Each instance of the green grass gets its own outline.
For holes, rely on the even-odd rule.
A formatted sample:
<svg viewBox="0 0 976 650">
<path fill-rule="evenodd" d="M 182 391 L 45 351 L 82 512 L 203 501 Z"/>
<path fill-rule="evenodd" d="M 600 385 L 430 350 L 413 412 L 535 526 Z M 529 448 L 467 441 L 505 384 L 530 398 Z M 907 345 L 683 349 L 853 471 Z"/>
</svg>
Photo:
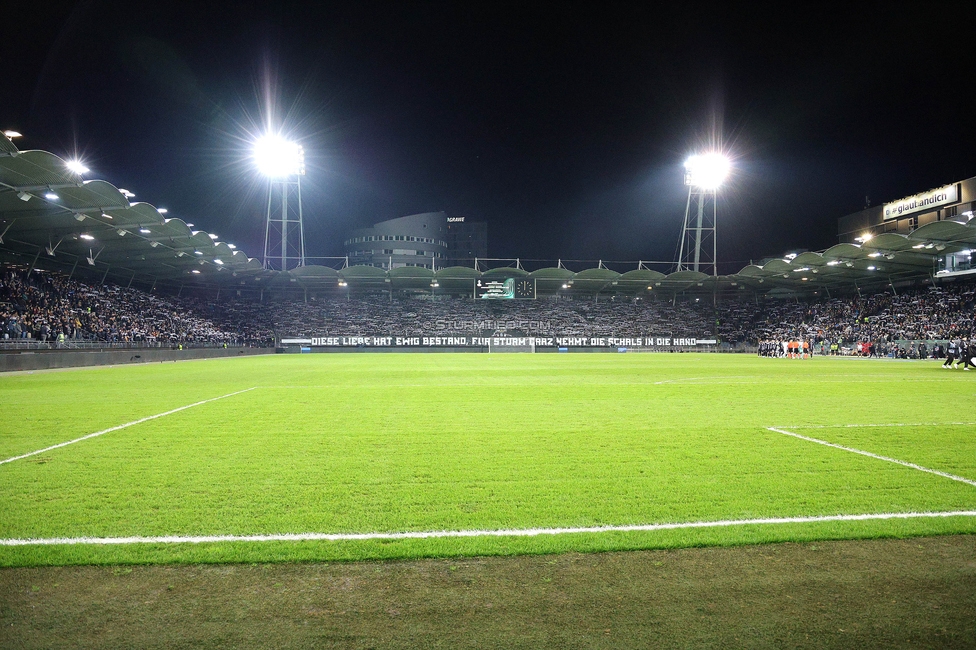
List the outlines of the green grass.
<svg viewBox="0 0 976 650">
<path fill-rule="evenodd" d="M 287 355 L 1 376 L 0 381 L 0 460 L 206 399 L 253 387 L 243 393 L 0 466 L 0 538 L 379 532 L 573 527 L 865 513 L 976 510 L 976 487 L 896 465 L 770 432 L 771 425 L 976 480 L 976 440 L 972 425 L 961 425 L 974 402 L 976 376 L 941 369 L 938 363 L 840 359 L 775 360 L 729 355 L 600 354 L 586 355 L 321 354 Z M 142 562 L 286 561 L 563 552 L 976 532 L 976 517 L 737 526 L 715 529 L 455 539 L 0 547 L 0 565 Z M 865 423 L 914 426 L 829 427 Z"/>
</svg>

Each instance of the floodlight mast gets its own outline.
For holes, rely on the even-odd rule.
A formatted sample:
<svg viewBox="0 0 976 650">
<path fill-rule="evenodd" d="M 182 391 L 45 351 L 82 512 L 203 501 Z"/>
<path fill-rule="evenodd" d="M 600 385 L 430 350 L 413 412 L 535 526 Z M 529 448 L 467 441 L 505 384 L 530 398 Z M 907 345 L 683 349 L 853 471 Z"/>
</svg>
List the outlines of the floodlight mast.
<svg viewBox="0 0 976 650">
<path fill-rule="evenodd" d="M 684 181 L 689 190 L 677 263 L 677 271 L 689 270 L 703 273 L 711 266 L 711 276 L 717 276 L 717 250 L 716 229 L 717 207 L 717 191 L 728 175 L 730 167 L 729 159 L 718 153 L 692 155 L 685 163 L 685 174 Z"/>
<path fill-rule="evenodd" d="M 266 217 L 266 231 L 263 262 L 264 269 L 285 271 L 305 265 L 305 253 L 303 219 L 300 179 L 305 173 L 304 148 L 277 135 L 267 135 L 258 140 L 254 147 L 254 156 L 259 171 L 269 178 L 269 190 Z M 289 224 L 297 224 L 297 238 L 294 228 L 290 228 Z M 275 247 L 280 251 L 279 255 L 272 254 Z M 290 207 L 289 197 L 295 199 Z"/>
</svg>

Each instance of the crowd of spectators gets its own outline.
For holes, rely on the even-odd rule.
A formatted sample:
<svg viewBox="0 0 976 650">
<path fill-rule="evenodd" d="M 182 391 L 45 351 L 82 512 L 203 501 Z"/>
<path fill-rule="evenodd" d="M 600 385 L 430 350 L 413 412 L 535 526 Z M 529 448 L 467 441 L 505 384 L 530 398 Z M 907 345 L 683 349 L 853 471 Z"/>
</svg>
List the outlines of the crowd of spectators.
<svg viewBox="0 0 976 650">
<path fill-rule="evenodd" d="M 751 308 L 739 307 L 736 313 L 728 312 L 730 323 L 743 332 L 749 332 L 755 340 L 807 340 L 818 344 L 818 349 L 828 349 L 832 343 L 866 355 L 871 355 L 870 344 L 876 348 L 875 355 L 890 356 L 900 348 L 905 348 L 905 354 L 911 354 L 911 342 L 915 340 L 917 349 L 924 343 L 930 355 L 935 343 L 970 336 L 973 329 L 976 310 L 976 286 L 970 282 L 913 289 L 898 294 L 884 293 L 861 297 L 825 299 L 813 302 L 767 301 Z"/>
<path fill-rule="evenodd" d="M 700 337 L 714 334 L 714 311 L 696 303 L 680 302 L 676 305 L 624 298 L 591 299 L 473 300 L 469 297 L 440 296 L 436 299 L 410 297 L 390 298 L 387 293 L 350 298 L 330 298 L 305 302 L 284 301 L 259 304 L 237 300 L 214 305 L 210 313 L 215 321 L 229 327 L 241 319 L 270 325 L 279 337 L 357 336 L 393 335 L 406 337 L 484 335 L 500 333 L 534 336 L 651 336 Z"/>
<path fill-rule="evenodd" d="M 720 300 L 715 305 L 710 298 L 680 297 L 676 300 L 618 296 L 499 301 L 473 300 L 469 297 L 425 295 L 392 297 L 387 293 L 356 296 L 328 296 L 307 300 L 210 300 L 164 296 L 112 285 L 94 286 L 51 273 L 8 268 L 0 271 L 0 339 L 29 339 L 54 344 L 83 340 L 120 344 L 175 345 L 273 345 L 276 339 L 324 336 L 465 336 L 501 333 L 538 336 L 716 338 L 726 344 L 755 345 L 762 341 L 806 340 L 817 353 L 857 349 L 871 355 L 931 355 L 937 342 L 970 336 L 976 307 L 976 284 L 960 283 L 914 289 L 906 292 L 814 300 Z"/>
<path fill-rule="evenodd" d="M 45 345 L 66 347 L 85 341 L 115 344 L 136 344 L 169 346 L 235 344 L 245 342 L 237 332 L 221 328 L 206 318 L 199 316 L 183 301 L 114 285 L 96 287 L 52 273 L 11 269 L 3 269 L 0 273 L 0 339 L 8 341 L 35 341 Z"/>
</svg>

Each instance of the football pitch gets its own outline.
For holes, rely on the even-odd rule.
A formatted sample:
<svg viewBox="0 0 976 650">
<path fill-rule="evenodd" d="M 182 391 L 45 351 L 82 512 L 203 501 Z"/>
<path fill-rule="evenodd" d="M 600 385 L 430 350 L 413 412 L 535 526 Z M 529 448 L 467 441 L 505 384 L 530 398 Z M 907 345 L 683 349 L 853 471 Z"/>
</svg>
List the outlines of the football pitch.
<svg viewBox="0 0 976 650">
<path fill-rule="evenodd" d="M 317 561 L 555 553 L 948 534 L 976 532 L 976 373 L 942 369 L 938 362 L 822 358 L 798 361 L 729 354 L 332 354 L 286 355 L 0 375 L 0 566 L 124 563 Z"/>
</svg>

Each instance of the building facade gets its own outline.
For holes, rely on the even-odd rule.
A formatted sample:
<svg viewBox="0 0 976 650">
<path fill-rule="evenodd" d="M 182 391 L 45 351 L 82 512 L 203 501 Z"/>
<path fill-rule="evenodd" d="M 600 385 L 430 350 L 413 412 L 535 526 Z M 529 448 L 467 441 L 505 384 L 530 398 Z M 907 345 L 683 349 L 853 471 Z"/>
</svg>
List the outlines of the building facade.
<svg viewBox="0 0 976 650">
<path fill-rule="evenodd" d="M 345 251 L 350 265 L 366 265 L 384 269 L 412 266 L 428 268 L 441 268 L 449 250 L 446 239 L 447 225 L 447 215 L 443 212 L 430 212 L 406 216 L 381 222 L 369 228 L 355 230 L 344 243 Z"/>
<path fill-rule="evenodd" d="M 867 234 L 873 236 L 888 232 L 893 232 L 906 235 L 920 227 L 936 221 L 955 220 L 965 223 L 971 219 L 976 208 L 976 177 L 974 177 L 866 209 L 840 218 L 838 224 L 839 243 L 856 243 Z"/>
<path fill-rule="evenodd" d="M 444 212 L 430 212 L 406 216 L 381 222 L 369 228 L 355 230 L 343 245 L 350 265 L 366 265 L 384 269 L 412 266 L 436 269 L 457 265 L 473 267 L 474 259 L 487 257 L 487 223 L 463 217 L 450 217 Z"/>
<path fill-rule="evenodd" d="M 446 238 L 448 250 L 445 266 L 460 266 L 473 267 L 475 259 L 488 257 L 487 234 L 487 222 L 472 219 L 465 216 L 455 216 L 447 218 Z"/>
</svg>

